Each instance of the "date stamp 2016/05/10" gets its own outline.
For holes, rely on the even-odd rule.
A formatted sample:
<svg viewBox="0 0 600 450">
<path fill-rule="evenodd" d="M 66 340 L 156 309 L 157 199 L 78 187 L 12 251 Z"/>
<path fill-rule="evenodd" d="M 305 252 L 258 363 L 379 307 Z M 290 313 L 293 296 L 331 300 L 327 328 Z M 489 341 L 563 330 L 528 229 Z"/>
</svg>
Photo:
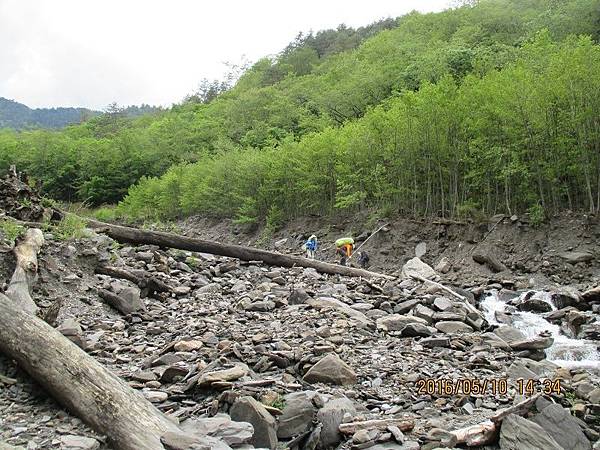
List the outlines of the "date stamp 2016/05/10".
<svg viewBox="0 0 600 450">
<path fill-rule="evenodd" d="M 561 379 L 545 379 L 541 380 L 525 379 L 510 380 L 505 378 L 491 378 L 487 379 L 461 378 L 454 379 L 446 378 L 435 379 L 429 378 L 424 378 L 416 381 L 417 394 L 422 395 L 436 395 L 440 396 L 465 395 L 507 395 L 510 386 L 514 386 L 518 394 L 530 396 L 537 393 L 550 394 L 560 394 L 561 390 Z"/>
</svg>

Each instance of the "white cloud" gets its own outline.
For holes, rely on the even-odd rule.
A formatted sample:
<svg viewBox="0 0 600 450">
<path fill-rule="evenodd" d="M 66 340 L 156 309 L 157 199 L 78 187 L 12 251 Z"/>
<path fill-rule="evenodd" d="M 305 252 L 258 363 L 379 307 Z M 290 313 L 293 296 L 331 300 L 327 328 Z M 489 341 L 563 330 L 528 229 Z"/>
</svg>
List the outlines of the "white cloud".
<svg viewBox="0 0 600 450">
<path fill-rule="evenodd" d="M 196 88 L 202 78 L 219 78 L 226 70 L 224 61 L 239 62 L 243 54 L 253 61 L 263 56 L 277 53 L 301 31 L 333 28 L 342 23 L 352 26 L 361 26 L 383 17 L 395 17 L 415 9 L 422 11 L 438 11 L 448 6 L 450 0 L 373 0 L 369 2 L 354 0 L 308 0 L 289 5 L 279 0 L 223 0 L 219 2 L 192 0 L 0 0 L 0 96 L 11 98 L 33 107 L 54 106 L 82 106 L 101 108 L 114 101 L 124 105 L 145 103 L 168 105 L 181 99 Z"/>
</svg>

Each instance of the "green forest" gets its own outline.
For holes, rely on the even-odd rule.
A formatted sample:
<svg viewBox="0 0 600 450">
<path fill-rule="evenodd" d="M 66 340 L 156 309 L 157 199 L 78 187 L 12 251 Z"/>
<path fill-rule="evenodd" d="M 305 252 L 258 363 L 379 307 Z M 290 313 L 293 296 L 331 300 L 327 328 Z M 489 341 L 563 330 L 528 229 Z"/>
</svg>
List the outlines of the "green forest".
<svg viewBox="0 0 600 450">
<path fill-rule="evenodd" d="M 206 82 L 198 91 L 170 109 L 132 118 L 116 110 L 59 131 L 40 130 L 26 131 L 0 130 L 0 172 L 15 164 L 39 184 L 47 196 L 66 202 L 82 202 L 91 206 L 118 205 L 113 212 L 129 220 L 172 219 L 194 214 L 231 218 L 241 223 L 278 226 L 287 219 L 308 214 L 333 215 L 367 208 L 383 215 L 457 217 L 528 212 L 535 218 L 566 209 L 598 212 L 600 201 L 600 0 L 479 0 L 439 13 L 424 14 L 414 13 L 355 29 L 344 27 L 299 36 L 274 58 L 264 58 L 245 70 L 237 82 Z"/>
</svg>

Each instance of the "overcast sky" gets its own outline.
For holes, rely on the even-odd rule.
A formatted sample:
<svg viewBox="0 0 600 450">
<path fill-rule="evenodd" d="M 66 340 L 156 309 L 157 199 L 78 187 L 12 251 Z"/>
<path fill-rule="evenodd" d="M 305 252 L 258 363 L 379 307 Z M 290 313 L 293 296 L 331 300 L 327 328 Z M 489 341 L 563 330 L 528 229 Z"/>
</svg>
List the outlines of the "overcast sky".
<svg viewBox="0 0 600 450">
<path fill-rule="evenodd" d="M 301 31 L 335 28 L 340 22 L 355 27 L 367 24 L 384 17 L 395 17 L 415 9 L 421 11 L 439 11 L 450 5 L 450 0 L 311 0 L 290 2 L 278 0 L 0 0 L 0 95 L 26 104 L 31 107 L 78 106 L 102 109 L 114 100 L 121 105 L 144 103 L 169 106 L 193 91 L 203 78 L 220 78 L 227 70 L 224 61 L 239 63 L 244 55 L 253 62 L 261 57 L 279 52 Z"/>
</svg>

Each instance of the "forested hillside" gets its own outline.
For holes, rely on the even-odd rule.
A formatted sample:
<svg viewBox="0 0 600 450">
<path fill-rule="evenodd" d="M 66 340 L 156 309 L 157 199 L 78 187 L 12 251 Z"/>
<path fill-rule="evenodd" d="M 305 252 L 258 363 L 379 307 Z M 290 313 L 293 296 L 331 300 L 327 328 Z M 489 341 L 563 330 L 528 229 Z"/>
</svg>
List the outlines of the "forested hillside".
<svg viewBox="0 0 600 450">
<path fill-rule="evenodd" d="M 291 217 L 308 213 L 328 214 L 368 207 L 385 214 L 444 215 L 530 211 L 535 217 L 564 208 L 597 210 L 600 206 L 600 35 L 600 0 L 485 0 L 437 14 L 412 14 L 356 30 L 345 27 L 299 37 L 275 58 L 259 60 L 232 87 L 224 83 L 213 83 L 171 110 L 134 119 L 110 113 L 62 131 L 0 132 L 0 171 L 14 162 L 38 179 L 49 196 L 68 201 L 85 201 L 93 205 L 122 201 L 118 212 L 136 218 L 167 218 L 196 213 L 235 218 L 242 222 L 265 222 L 272 227 Z"/>
</svg>

